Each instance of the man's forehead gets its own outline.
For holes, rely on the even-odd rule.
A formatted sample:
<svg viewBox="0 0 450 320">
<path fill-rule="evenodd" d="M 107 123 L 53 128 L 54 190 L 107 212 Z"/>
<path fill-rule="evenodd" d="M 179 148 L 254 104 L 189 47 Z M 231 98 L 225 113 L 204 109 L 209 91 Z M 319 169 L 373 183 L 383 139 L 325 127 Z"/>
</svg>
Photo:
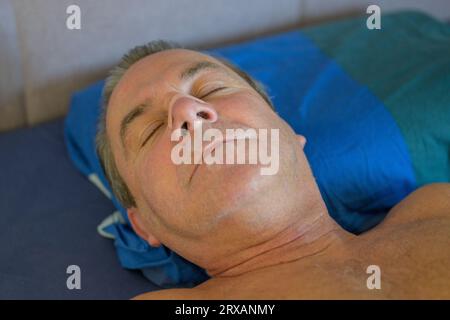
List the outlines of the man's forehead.
<svg viewBox="0 0 450 320">
<path fill-rule="evenodd" d="M 150 55 L 138 61 L 129 68 L 122 77 L 114 91 L 115 98 L 118 100 L 129 92 L 131 92 L 143 84 L 148 83 L 154 80 L 162 79 L 166 76 L 177 75 L 179 71 L 188 65 L 198 61 L 207 60 L 212 62 L 216 60 L 211 57 L 194 51 L 183 49 L 170 49 Z"/>
<path fill-rule="evenodd" d="M 151 82 L 155 84 L 164 79 L 167 80 L 177 81 L 181 71 L 187 67 L 197 62 L 204 61 L 209 61 L 218 64 L 222 63 L 207 55 L 195 51 L 183 49 L 171 49 L 150 55 L 140 60 L 131 66 L 124 74 L 115 88 L 111 96 L 110 105 L 111 109 L 115 109 L 119 104 L 120 110 L 114 110 L 121 112 L 126 106 L 135 104 L 143 99 L 138 94 L 148 92 L 142 88 L 149 88 Z"/>
</svg>

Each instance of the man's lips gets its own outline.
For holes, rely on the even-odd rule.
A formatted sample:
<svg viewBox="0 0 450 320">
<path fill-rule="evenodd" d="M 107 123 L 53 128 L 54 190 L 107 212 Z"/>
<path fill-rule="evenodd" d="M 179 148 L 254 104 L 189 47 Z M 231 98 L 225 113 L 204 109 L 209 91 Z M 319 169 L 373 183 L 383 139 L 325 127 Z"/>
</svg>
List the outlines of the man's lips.
<svg viewBox="0 0 450 320">
<path fill-rule="evenodd" d="M 233 137 L 235 138 L 227 139 L 217 139 L 205 146 L 203 150 L 202 155 L 201 163 L 195 163 L 191 174 L 189 178 L 189 184 L 196 173 L 198 169 L 201 164 L 204 164 L 204 159 L 208 156 L 219 146 L 229 142 L 232 142 L 240 140 L 251 140 L 254 138 L 245 137 L 239 138 L 241 137 Z"/>
<path fill-rule="evenodd" d="M 227 142 L 235 141 L 237 139 L 217 139 L 207 145 L 206 146 L 203 150 L 202 156 L 203 158 L 203 160 L 209 155 L 221 144 L 223 144 Z"/>
<path fill-rule="evenodd" d="M 200 164 L 203 164 L 203 162 L 206 156 L 210 155 L 220 144 L 222 144 L 233 141 L 240 140 L 235 138 L 234 138 L 232 139 L 217 139 L 210 143 L 206 145 L 207 146 L 203 148 L 201 163 L 196 163 L 194 164 L 194 168 L 189 178 L 189 183 L 191 183 L 192 179 L 192 178 L 195 174 L 200 166 Z"/>
<path fill-rule="evenodd" d="M 233 141 L 236 139 L 228 139 L 230 140 L 222 139 L 217 139 L 207 145 L 203 148 L 202 154 L 202 158 L 197 160 L 200 160 L 200 163 L 195 163 L 195 160 L 194 163 L 194 167 L 189 178 L 188 184 L 192 182 L 191 181 L 196 172 L 201 164 L 203 164 L 203 162 L 206 156 L 212 153 L 218 145 L 222 144 L 228 141 Z"/>
<path fill-rule="evenodd" d="M 203 155 L 202 153 L 203 160 L 215 150 L 219 145 L 240 140 L 250 140 L 253 138 L 245 137 L 232 137 L 234 138 L 224 139 L 217 139 L 207 145 L 203 150 Z"/>
<path fill-rule="evenodd" d="M 196 163 L 194 164 L 194 168 L 189 178 L 189 184 L 199 167 L 203 162 L 206 156 L 210 155 L 220 144 L 223 144 L 227 142 L 235 141 L 237 139 L 217 139 L 207 145 L 203 148 L 201 163 Z"/>
</svg>

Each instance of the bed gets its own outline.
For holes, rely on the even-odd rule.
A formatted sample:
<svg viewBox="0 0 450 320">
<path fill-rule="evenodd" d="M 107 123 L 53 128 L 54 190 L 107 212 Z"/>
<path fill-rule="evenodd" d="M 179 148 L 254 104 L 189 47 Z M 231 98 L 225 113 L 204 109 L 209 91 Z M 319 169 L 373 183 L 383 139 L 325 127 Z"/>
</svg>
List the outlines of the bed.
<svg viewBox="0 0 450 320">
<path fill-rule="evenodd" d="M 0 236 L 0 299 L 127 299 L 141 292 L 154 290 L 158 287 L 145 279 L 140 272 L 123 269 L 119 264 L 111 241 L 98 235 L 96 227 L 106 214 L 112 210 L 112 205 L 96 187 L 82 176 L 74 167 L 67 155 L 63 137 L 63 118 L 45 124 L 0 135 L 0 164 L 2 171 L 0 182 L 0 222 L 2 229 Z M 78 265 L 81 269 L 81 280 L 82 290 L 69 290 L 66 284 L 67 278 L 71 275 L 66 273 L 69 265 Z"/>
</svg>

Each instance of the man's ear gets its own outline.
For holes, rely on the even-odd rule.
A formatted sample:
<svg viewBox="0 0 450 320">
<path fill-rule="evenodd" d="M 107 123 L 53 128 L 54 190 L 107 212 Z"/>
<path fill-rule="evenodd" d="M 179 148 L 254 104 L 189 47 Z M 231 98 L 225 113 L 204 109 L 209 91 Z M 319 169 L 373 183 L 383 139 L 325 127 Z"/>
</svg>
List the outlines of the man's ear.
<svg viewBox="0 0 450 320">
<path fill-rule="evenodd" d="M 143 239 L 148 242 L 151 246 L 156 247 L 160 247 L 161 243 L 156 237 L 145 228 L 145 224 L 143 220 L 143 218 L 141 214 L 137 208 L 133 207 L 134 208 L 128 208 L 127 210 L 127 214 L 133 228 L 136 233 Z"/>
<path fill-rule="evenodd" d="M 305 137 L 301 135 L 297 135 L 297 138 L 300 143 L 300 144 L 303 150 L 303 148 L 304 148 L 307 141 Z"/>
</svg>

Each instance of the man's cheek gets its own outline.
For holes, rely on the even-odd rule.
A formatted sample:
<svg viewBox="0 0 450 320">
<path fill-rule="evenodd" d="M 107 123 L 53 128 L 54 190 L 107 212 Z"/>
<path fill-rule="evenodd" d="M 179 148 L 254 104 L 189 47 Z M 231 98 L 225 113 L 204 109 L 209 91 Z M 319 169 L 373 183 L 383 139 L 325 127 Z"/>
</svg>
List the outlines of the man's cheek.
<svg viewBox="0 0 450 320">
<path fill-rule="evenodd" d="M 164 139 L 162 139 L 146 150 L 141 154 L 138 165 L 140 166 L 140 172 L 144 174 L 147 173 L 151 175 L 155 175 L 159 172 L 166 169 L 171 164 L 170 153 L 170 144 L 165 141 L 160 141 Z"/>
<path fill-rule="evenodd" d="M 166 156 L 164 152 L 155 152 L 142 159 L 139 165 L 139 169 L 137 173 L 137 177 L 143 193 L 148 197 L 151 197 L 155 201 L 161 202 L 161 198 L 164 200 L 170 199 L 167 194 L 174 190 L 176 180 L 174 166 L 170 158 Z"/>
<path fill-rule="evenodd" d="M 240 94 L 229 98 L 224 103 L 229 115 L 231 111 L 233 117 L 237 118 L 233 120 L 238 120 L 239 122 L 243 122 L 248 126 L 254 127 L 258 127 L 259 115 L 262 111 L 264 106 L 262 105 L 261 101 L 250 95 L 246 94 Z"/>
<path fill-rule="evenodd" d="M 139 169 L 137 175 L 139 176 L 136 178 L 140 179 L 141 184 L 150 189 L 159 183 L 162 179 L 162 172 L 166 171 L 166 164 L 164 160 L 157 156 L 149 155 L 140 163 Z"/>
</svg>

